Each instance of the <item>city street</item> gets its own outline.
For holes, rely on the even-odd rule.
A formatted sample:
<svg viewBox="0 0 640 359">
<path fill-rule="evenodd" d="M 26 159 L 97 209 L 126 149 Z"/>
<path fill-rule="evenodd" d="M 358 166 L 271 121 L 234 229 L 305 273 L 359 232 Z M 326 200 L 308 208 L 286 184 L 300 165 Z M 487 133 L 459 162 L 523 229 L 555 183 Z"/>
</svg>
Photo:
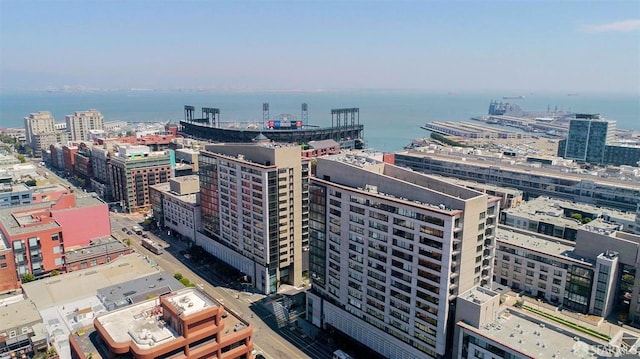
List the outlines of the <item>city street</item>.
<svg viewBox="0 0 640 359">
<path fill-rule="evenodd" d="M 165 252 L 160 255 L 153 254 L 141 246 L 141 237 L 135 234 L 129 235 L 122 230 L 123 226 L 129 229 L 141 220 L 131 218 L 127 215 L 115 213 L 111 213 L 111 226 L 113 235 L 122 240 L 131 237 L 131 245 L 140 253 L 148 256 L 150 262 L 156 264 L 167 273 L 173 274 L 178 272 L 230 309 L 252 324 L 254 328 L 254 350 L 270 359 L 305 358 L 323 359 L 330 358 L 332 352 L 330 348 L 305 334 L 292 326 L 279 328 L 272 313 L 262 304 L 267 298 L 263 295 L 235 289 L 230 283 L 215 275 L 207 263 L 196 263 L 182 254 L 187 248 L 187 244 L 164 234 L 161 239 L 153 232 L 145 231 L 149 238 L 165 246 Z"/>
</svg>

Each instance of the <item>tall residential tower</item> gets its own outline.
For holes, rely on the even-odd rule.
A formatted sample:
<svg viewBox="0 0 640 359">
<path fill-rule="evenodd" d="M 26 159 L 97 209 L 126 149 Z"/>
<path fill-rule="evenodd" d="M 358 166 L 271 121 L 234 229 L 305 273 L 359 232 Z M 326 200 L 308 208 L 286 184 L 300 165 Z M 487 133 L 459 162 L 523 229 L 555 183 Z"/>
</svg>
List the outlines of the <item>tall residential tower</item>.
<svg viewBox="0 0 640 359">
<path fill-rule="evenodd" d="M 341 332 L 359 341 L 385 357 L 400 358 L 442 357 L 450 346 L 446 343 L 453 326 L 453 312 L 457 295 L 475 286 L 491 284 L 495 229 L 500 199 L 453 184 L 440 177 L 425 175 L 369 158 L 352 155 L 337 155 L 317 159 L 317 172 L 310 185 L 310 269 L 312 288 L 307 295 L 307 317 L 314 325 Z"/>
<path fill-rule="evenodd" d="M 249 144 L 208 144 L 200 154 L 199 161 L 202 227 L 208 237 L 196 241 L 206 250 L 244 273 L 257 289 L 265 293 L 275 293 L 279 284 L 300 285 L 307 266 L 305 258 L 308 250 L 308 209 L 309 161 L 301 159 L 301 147 L 297 145 L 285 145 L 266 143 Z"/>
<path fill-rule="evenodd" d="M 104 117 L 98 110 L 92 109 L 87 111 L 77 111 L 72 115 L 65 115 L 66 127 L 71 136 L 71 140 L 76 141 L 84 141 L 88 139 L 90 129 L 91 130 L 104 130 Z"/>
</svg>

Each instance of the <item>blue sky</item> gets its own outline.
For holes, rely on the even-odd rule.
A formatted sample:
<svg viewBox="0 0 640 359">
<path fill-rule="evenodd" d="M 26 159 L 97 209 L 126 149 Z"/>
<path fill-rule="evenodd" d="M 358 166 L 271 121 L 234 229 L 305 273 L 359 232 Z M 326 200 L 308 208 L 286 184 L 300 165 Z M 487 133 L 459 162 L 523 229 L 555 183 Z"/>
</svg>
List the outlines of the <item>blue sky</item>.
<svg viewBox="0 0 640 359">
<path fill-rule="evenodd" d="M 28 1 L 0 0 L 0 86 L 2 90 L 56 87 L 64 85 L 109 88 L 197 88 L 264 90 L 300 90 L 358 88 L 421 89 L 454 92 L 506 90 L 518 91 L 639 93 L 640 84 L 640 1 L 291 1 Z"/>
</svg>

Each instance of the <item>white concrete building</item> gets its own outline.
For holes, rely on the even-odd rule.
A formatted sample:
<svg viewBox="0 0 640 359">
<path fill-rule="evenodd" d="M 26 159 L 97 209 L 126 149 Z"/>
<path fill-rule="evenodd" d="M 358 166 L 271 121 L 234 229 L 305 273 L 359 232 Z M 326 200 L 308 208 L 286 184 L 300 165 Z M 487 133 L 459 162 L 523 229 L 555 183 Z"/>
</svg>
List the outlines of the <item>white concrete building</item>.
<svg viewBox="0 0 640 359">
<path fill-rule="evenodd" d="M 500 199 L 450 183 L 438 177 L 425 175 L 362 156 L 346 154 L 317 158 L 317 174 L 310 189 L 310 269 L 313 289 L 307 293 L 307 319 L 317 326 L 340 331 L 386 357 L 397 358 L 441 357 L 448 349 L 447 336 L 452 324 L 453 303 L 458 293 L 480 284 L 491 285 L 493 262 L 495 229 Z"/>
</svg>

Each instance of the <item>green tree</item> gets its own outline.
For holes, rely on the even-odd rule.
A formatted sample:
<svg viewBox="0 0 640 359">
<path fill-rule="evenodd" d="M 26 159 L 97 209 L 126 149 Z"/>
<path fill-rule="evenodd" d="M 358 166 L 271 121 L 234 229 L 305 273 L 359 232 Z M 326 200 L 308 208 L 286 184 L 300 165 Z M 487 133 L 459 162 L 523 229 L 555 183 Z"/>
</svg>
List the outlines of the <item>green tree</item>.
<svg viewBox="0 0 640 359">
<path fill-rule="evenodd" d="M 174 278 L 179 281 L 182 279 L 183 279 L 183 275 L 181 273 L 177 272 L 174 274 Z"/>
<path fill-rule="evenodd" d="M 590 223 L 588 222 L 592 221 L 592 219 L 588 217 L 586 217 L 582 219 L 582 223 L 585 224 Z"/>
<path fill-rule="evenodd" d="M 571 216 L 571 218 L 573 218 L 579 221 L 582 221 L 582 215 L 579 213 L 572 213 Z"/>
<path fill-rule="evenodd" d="M 126 243 L 127 247 L 130 247 L 132 243 L 131 238 L 126 238 L 125 241 L 125 245 Z"/>
<path fill-rule="evenodd" d="M 21 282 L 23 283 L 27 283 L 35 280 L 36 279 L 34 275 L 30 273 L 26 273 L 21 276 Z"/>
<path fill-rule="evenodd" d="M 16 156 L 17 158 L 20 162 L 21 163 L 25 163 L 26 161 L 25 157 L 23 156 L 25 155 L 20 154 Z"/>
<path fill-rule="evenodd" d="M 179 280 L 185 287 L 189 287 L 191 283 L 190 283 L 189 279 L 183 277 Z"/>
<path fill-rule="evenodd" d="M 61 273 L 57 270 L 54 270 L 50 272 L 50 276 L 56 276 L 60 274 Z"/>
</svg>

